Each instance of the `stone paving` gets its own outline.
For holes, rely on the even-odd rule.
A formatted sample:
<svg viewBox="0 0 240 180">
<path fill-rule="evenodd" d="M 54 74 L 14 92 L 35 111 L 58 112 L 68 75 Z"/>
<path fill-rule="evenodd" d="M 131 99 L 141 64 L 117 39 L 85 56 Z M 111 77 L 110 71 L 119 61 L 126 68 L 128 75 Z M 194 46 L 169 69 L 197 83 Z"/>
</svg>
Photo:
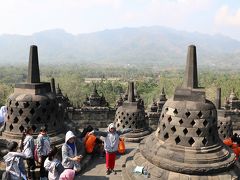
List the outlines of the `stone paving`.
<svg viewBox="0 0 240 180">
<path fill-rule="evenodd" d="M 123 155 L 117 155 L 115 167 L 116 174 L 112 173 L 110 175 L 106 175 L 105 158 L 106 157 L 99 158 L 101 157 L 93 157 L 92 160 L 83 172 L 78 176 L 74 179 L 89 180 L 95 180 L 93 179 L 102 180 L 108 179 L 113 180 L 121 180 L 122 178 L 122 166 L 126 165 L 125 164 L 126 158 L 128 157 L 129 153 L 133 151 L 134 149 L 138 147 L 138 143 L 131 143 L 127 142 L 125 143 L 126 147 L 126 153 Z"/>
</svg>

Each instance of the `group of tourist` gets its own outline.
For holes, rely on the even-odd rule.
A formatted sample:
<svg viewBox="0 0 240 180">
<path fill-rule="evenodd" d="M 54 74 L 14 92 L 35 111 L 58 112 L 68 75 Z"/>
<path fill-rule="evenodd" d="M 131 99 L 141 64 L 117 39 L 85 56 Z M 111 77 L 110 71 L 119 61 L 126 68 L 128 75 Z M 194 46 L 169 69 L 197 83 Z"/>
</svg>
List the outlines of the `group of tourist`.
<svg viewBox="0 0 240 180">
<path fill-rule="evenodd" d="M 35 171 L 36 163 L 40 165 L 40 179 L 59 180 L 73 180 L 75 175 L 75 171 L 79 171 L 80 163 L 82 157 L 77 155 L 77 151 L 75 143 L 76 136 L 70 131 L 66 132 L 65 142 L 62 146 L 62 163 L 58 157 L 58 149 L 55 147 L 51 147 L 49 136 L 47 134 L 47 130 L 45 126 L 41 128 L 35 144 L 34 143 L 34 139 L 32 135 L 34 131 L 31 127 L 27 127 L 24 132 L 20 144 L 20 151 L 22 152 L 17 152 L 18 148 L 18 143 L 14 141 L 9 142 L 7 145 L 8 150 L 9 150 L 8 154 L 4 156 L 4 158 L 6 165 L 6 171 L 3 175 L 5 179 L 17 180 L 22 179 L 36 179 Z M 25 158 L 27 166 L 27 174 L 26 172 L 23 161 Z"/>
<path fill-rule="evenodd" d="M 49 138 L 47 134 L 47 128 L 45 127 L 40 128 L 39 134 L 36 140 L 36 144 L 34 144 L 34 139 L 32 135 L 34 131 L 31 127 L 27 127 L 24 131 L 20 144 L 20 151 L 22 152 L 17 152 L 18 148 L 18 143 L 14 141 L 9 142 L 7 145 L 8 150 L 9 150 L 8 154 L 4 156 L 4 158 L 6 165 L 6 170 L 3 174 L 3 178 L 6 179 L 16 180 L 21 179 L 36 179 L 35 171 L 36 163 L 40 166 L 40 179 L 58 180 L 73 180 L 76 173 L 80 171 L 80 163 L 82 159 L 82 155 L 78 155 L 77 151 L 76 142 L 76 137 L 72 131 L 67 131 L 65 138 L 65 142 L 61 148 L 61 153 L 62 157 L 58 157 L 58 149 L 55 147 L 51 147 L 51 143 Z M 88 136 L 104 136 L 104 148 L 106 155 L 106 174 L 108 175 L 114 171 L 116 154 L 117 150 L 118 150 L 119 136 L 120 133 L 125 133 L 130 131 L 130 129 L 126 129 L 122 131 L 117 131 L 113 123 L 108 126 L 107 132 L 103 132 L 96 130 L 91 129 L 85 134 Z M 25 169 L 23 160 L 26 160 L 27 168 L 27 173 Z"/>
</svg>

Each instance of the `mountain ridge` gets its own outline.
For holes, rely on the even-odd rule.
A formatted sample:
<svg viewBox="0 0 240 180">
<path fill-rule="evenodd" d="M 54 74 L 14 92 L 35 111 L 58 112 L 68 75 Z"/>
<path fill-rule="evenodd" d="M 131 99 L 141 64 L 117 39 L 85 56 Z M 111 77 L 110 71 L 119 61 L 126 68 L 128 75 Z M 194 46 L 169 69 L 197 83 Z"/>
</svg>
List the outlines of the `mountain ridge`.
<svg viewBox="0 0 240 180">
<path fill-rule="evenodd" d="M 180 31 L 170 28 L 158 26 L 150 26 L 152 27 L 126 28 L 99 31 L 91 33 L 86 33 L 74 35 L 62 29 L 57 29 L 41 31 L 28 36 L 22 35 L 11 35 L 5 34 L 0 36 L 0 60 L 1 64 L 6 64 L 27 63 L 28 60 L 29 46 L 35 43 L 38 47 L 40 63 L 46 64 L 50 63 L 53 64 L 76 63 L 80 64 L 85 63 L 110 64 L 121 65 L 130 64 L 139 65 L 144 64 L 153 65 L 157 65 L 165 67 L 171 67 L 172 65 L 181 66 L 185 64 L 188 45 L 193 44 L 197 45 L 198 63 L 201 66 L 235 68 L 239 68 L 238 63 L 240 59 L 240 41 L 218 34 L 214 35 L 204 34 L 196 32 L 192 32 Z"/>
</svg>

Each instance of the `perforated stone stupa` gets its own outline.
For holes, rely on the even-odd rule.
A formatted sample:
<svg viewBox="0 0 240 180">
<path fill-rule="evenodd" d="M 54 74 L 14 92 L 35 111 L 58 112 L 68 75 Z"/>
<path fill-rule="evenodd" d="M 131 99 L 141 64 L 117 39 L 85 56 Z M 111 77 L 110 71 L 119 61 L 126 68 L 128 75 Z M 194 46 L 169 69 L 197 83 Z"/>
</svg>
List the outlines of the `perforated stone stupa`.
<svg viewBox="0 0 240 180">
<path fill-rule="evenodd" d="M 7 100 L 7 116 L 6 127 L 3 133 L 3 137 L 9 139 L 20 139 L 23 131 L 25 127 L 30 126 L 35 130 L 34 135 L 37 135 L 41 126 L 47 127 L 51 140 L 52 144 L 57 144 L 63 141 L 64 136 L 60 134 L 62 132 L 63 126 L 62 127 L 63 122 L 62 118 L 58 113 L 58 105 L 55 94 L 51 91 L 51 87 L 49 82 L 40 82 L 40 77 L 38 59 L 38 53 L 37 46 L 34 45 L 30 47 L 29 63 L 28 68 L 28 77 L 26 83 L 22 83 L 16 84 L 14 89 L 14 93 L 9 96 Z"/>
<path fill-rule="evenodd" d="M 143 103 L 139 97 L 137 102 L 134 95 L 134 84 L 133 82 L 129 82 L 128 87 L 128 95 L 127 93 L 128 100 L 123 102 L 122 106 L 118 107 L 118 108 L 115 115 L 115 120 L 114 122 L 118 130 L 129 128 L 133 129 L 133 132 L 125 134 L 125 140 L 128 141 L 134 142 L 138 142 L 144 138 L 144 137 L 150 133 L 148 126 L 146 123 L 145 114 Z"/>
<path fill-rule="evenodd" d="M 163 87 L 158 101 L 153 100 L 152 104 L 150 108 L 150 111 L 147 112 L 148 120 L 149 127 L 150 127 L 154 130 L 156 130 L 157 129 L 158 123 L 162 109 L 163 106 L 167 100 L 165 92 Z"/>
<path fill-rule="evenodd" d="M 102 95 L 102 96 L 99 95 L 96 87 L 96 84 L 94 84 L 94 87 L 92 92 L 89 97 L 87 95 L 86 99 L 83 103 L 85 107 L 108 107 L 109 104 L 106 100 L 103 94 Z"/>
<path fill-rule="evenodd" d="M 189 179 L 212 179 L 217 180 L 222 179 L 226 180 L 233 179 L 237 179 L 239 175 L 239 169 L 237 169 L 235 157 L 234 153 L 227 147 L 223 144 L 218 135 L 217 128 L 217 112 L 214 104 L 205 98 L 205 94 L 204 90 L 198 87 L 196 47 L 191 45 L 188 50 L 187 62 L 184 80 L 182 87 L 176 88 L 173 98 L 168 99 L 163 108 L 159 122 L 158 129 L 139 143 L 139 149 L 133 152 L 132 160 L 127 161 L 126 166 L 123 170 L 123 179 L 143 179 L 143 176 L 135 175 L 132 170 L 137 166 L 143 166 L 150 174 L 150 179 L 159 179 L 163 180 L 170 179 L 178 180 Z"/>
<path fill-rule="evenodd" d="M 218 116 L 218 127 L 217 125 L 219 136 L 222 140 L 231 137 L 233 134 L 233 129 L 232 125 L 231 116 L 228 116 L 226 110 L 221 107 L 221 88 L 217 88 L 216 99 L 216 105 Z"/>
</svg>

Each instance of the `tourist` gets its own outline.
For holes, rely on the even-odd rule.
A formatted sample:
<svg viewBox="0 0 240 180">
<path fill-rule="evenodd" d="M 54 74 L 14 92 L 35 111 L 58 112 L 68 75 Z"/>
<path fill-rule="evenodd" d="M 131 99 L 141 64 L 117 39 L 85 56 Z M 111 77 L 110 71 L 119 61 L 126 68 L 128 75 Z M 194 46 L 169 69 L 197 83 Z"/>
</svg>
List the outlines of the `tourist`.
<svg viewBox="0 0 240 180">
<path fill-rule="evenodd" d="M 47 134 L 47 128 L 45 127 L 41 127 L 40 130 L 40 132 L 37 138 L 37 149 L 38 161 L 40 164 L 40 179 L 47 179 L 48 175 L 48 173 L 45 169 L 44 166 L 44 162 L 46 159 L 51 149 L 50 146 L 50 140 Z"/>
<path fill-rule="evenodd" d="M 6 106 L 2 106 L 0 109 L 0 132 L 2 132 L 4 128 L 5 121 L 5 117 L 7 113 L 7 109 Z"/>
<path fill-rule="evenodd" d="M 80 162 L 82 158 L 81 154 L 79 157 L 77 154 L 77 150 L 75 142 L 76 141 L 76 137 L 73 133 L 72 131 L 68 131 L 66 134 L 65 138 L 65 142 L 62 147 L 62 164 L 65 169 L 72 169 L 79 173 L 80 169 Z"/>
<path fill-rule="evenodd" d="M 33 129 L 31 127 L 27 127 L 23 133 L 20 146 L 20 150 L 25 154 L 27 163 L 27 171 L 28 179 L 35 179 L 35 171 L 34 173 L 35 168 L 36 164 L 35 166 L 34 153 L 34 139 L 32 135 L 33 133 Z"/>
<path fill-rule="evenodd" d="M 26 156 L 24 153 L 20 152 L 16 152 L 18 147 L 18 143 L 14 141 L 7 143 L 7 147 L 9 151 L 8 154 L 3 157 L 4 160 L 6 165 L 6 171 L 3 175 L 2 179 L 7 180 L 7 179 L 16 180 L 22 179 L 27 180 L 27 179 L 24 166 L 23 159 L 24 158 L 26 158 Z"/>
<path fill-rule="evenodd" d="M 94 130 L 92 126 L 90 125 L 88 125 L 86 129 L 85 127 L 82 133 L 81 132 L 80 138 L 82 138 L 83 143 L 85 147 L 86 152 L 90 154 L 99 154 L 101 158 L 102 157 L 104 156 L 103 153 L 104 155 L 103 141 L 98 137 L 93 134 L 89 134 L 90 132 Z M 98 129 L 94 129 L 97 131 L 98 131 Z"/>
<path fill-rule="evenodd" d="M 60 176 L 60 174 L 64 171 L 64 167 L 62 166 L 61 162 L 57 157 L 58 149 L 55 147 L 53 147 L 50 151 L 48 155 L 48 158 L 45 160 L 44 165 L 45 168 L 48 172 L 48 179 L 51 180 L 58 180 Z"/>
<path fill-rule="evenodd" d="M 125 133 L 129 132 L 132 130 L 130 129 L 125 129 L 121 131 L 116 131 L 116 127 L 115 127 L 114 123 L 112 123 L 108 125 L 107 132 L 95 131 L 95 130 L 89 133 L 89 134 L 93 134 L 98 136 L 102 136 L 105 137 L 104 140 L 104 149 L 106 153 L 106 174 L 108 175 L 112 172 L 113 172 L 117 173 L 114 171 L 116 154 L 118 150 L 119 139 L 119 135 Z"/>
</svg>

